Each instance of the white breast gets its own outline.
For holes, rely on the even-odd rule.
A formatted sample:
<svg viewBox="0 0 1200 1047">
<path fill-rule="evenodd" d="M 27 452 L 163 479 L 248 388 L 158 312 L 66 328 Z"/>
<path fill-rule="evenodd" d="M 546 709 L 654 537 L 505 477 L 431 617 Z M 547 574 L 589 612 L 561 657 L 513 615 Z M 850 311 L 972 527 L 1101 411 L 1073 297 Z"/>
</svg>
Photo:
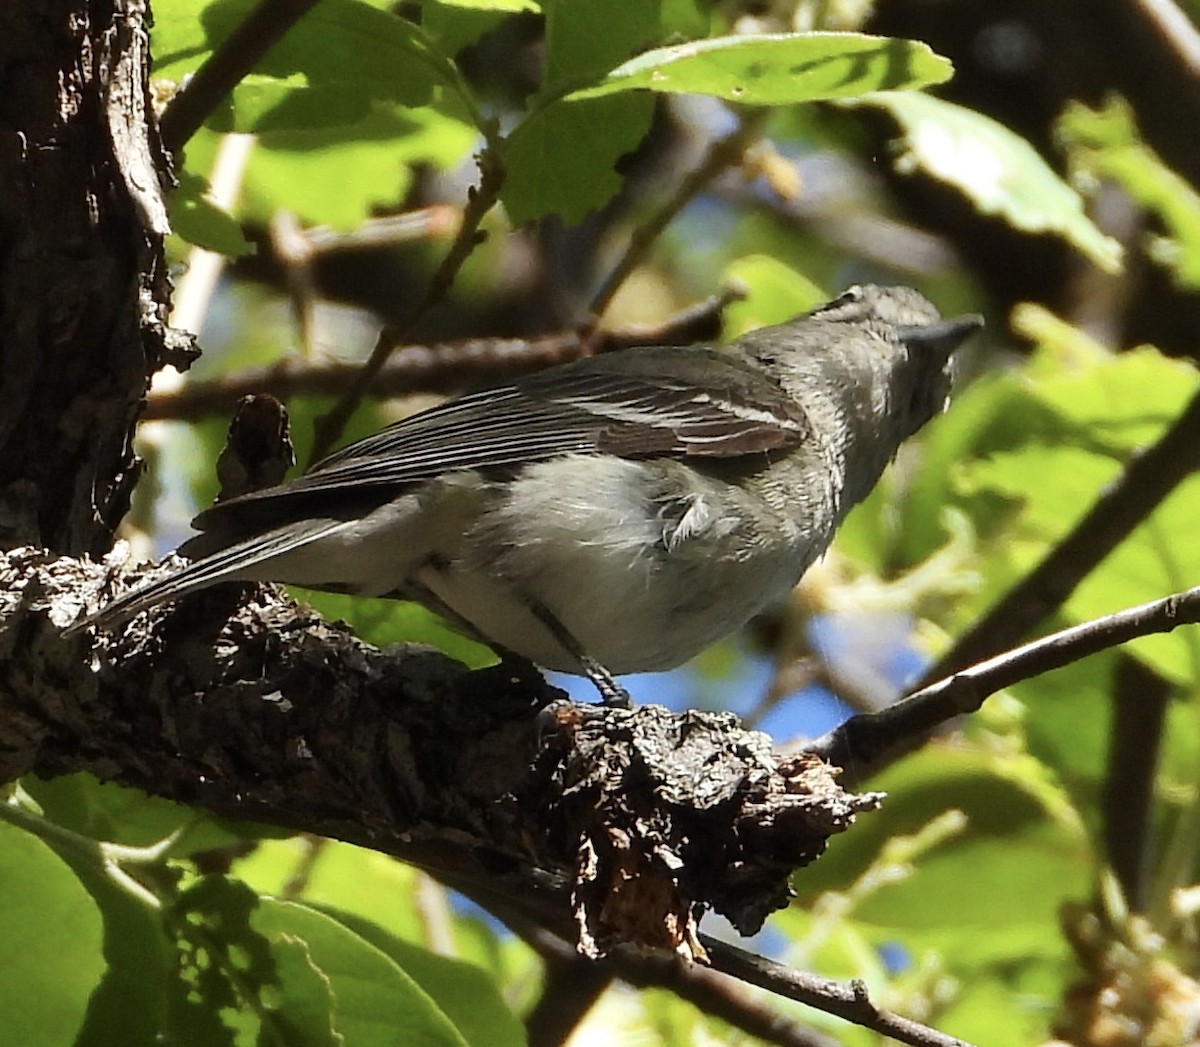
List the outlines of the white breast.
<svg viewBox="0 0 1200 1047">
<path fill-rule="evenodd" d="M 712 479 L 695 491 L 695 477 L 676 462 L 636 463 L 619 458 L 565 458 L 526 467 L 501 501 L 470 531 L 461 547 L 449 548 L 417 574 L 422 584 L 487 637 L 549 668 L 577 673 L 579 665 L 528 607 L 533 600 L 548 609 L 588 653 L 615 673 L 662 670 L 680 664 L 731 631 L 791 587 L 809 561 L 808 543 L 767 541 L 764 535 L 779 533 L 779 521 L 762 519 L 764 505 L 743 502 L 726 484 Z"/>
</svg>

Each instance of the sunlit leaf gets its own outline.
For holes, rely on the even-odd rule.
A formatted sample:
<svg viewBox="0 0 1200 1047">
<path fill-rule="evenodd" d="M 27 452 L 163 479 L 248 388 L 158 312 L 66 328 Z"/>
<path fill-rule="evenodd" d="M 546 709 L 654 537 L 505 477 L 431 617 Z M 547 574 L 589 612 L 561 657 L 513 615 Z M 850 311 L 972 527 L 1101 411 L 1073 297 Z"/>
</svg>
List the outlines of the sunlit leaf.
<svg viewBox="0 0 1200 1047">
<path fill-rule="evenodd" d="M 304 972 L 301 985 L 285 988 L 278 1014 L 290 1022 L 296 1018 L 311 1024 L 314 1015 L 299 990 L 316 974 L 329 989 L 334 1031 L 342 1042 L 360 1047 L 398 1047 L 415 1043 L 453 1047 L 469 1047 L 466 1040 L 428 994 L 385 953 L 326 914 L 296 903 L 263 898 L 252 917 L 253 926 L 270 941 L 273 951 L 282 949 L 290 955 L 283 971 Z"/>
<path fill-rule="evenodd" d="M 207 185 L 193 172 L 185 171 L 180 174 L 178 188 L 171 193 L 168 199 L 172 230 L 191 244 L 231 257 L 239 257 L 253 252 L 253 245 L 245 238 L 240 225 L 232 215 L 215 205 L 207 195 Z"/>
<path fill-rule="evenodd" d="M 854 100 L 852 104 L 871 105 L 888 111 L 902 127 L 903 137 L 895 165 L 903 172 L 921 169 L 962 191 L 981 213 L 1000 217 L 1019 230 L 1062 236 L 1104 271 L 1115 272 L 1121 269 L 1122 251 L 1117 241 L 1103 234 L 1085 214 L 1082 197 L 1052 170 L 1027 141 L 988 116 L 925 94 L 885 91 Z"/>
<path fill-rule="evenodd" d="M 1070 103 L 1057 125 L 1057 130 L 1064 143 L 1076 178 L 1093 186 L 1104 178 L 1119 183 L 1138 204 L 1157 215 L 1166 227 L 1168 238 L 1149 241 L 1149 255 L 1172 271 L 1178 286 L 1195 289 L 1200 286 L 1200 193 L 1182 177 L 1168 167 L 1154 151 L 1142 141 L 1137 129 L 1133 110 L 1123 98 L 1111 97 L 1102 109 L 1094 110 L 1080 103 Z"/>
<path fill-rule="evenodd" d="M 164 931 L 160 913 L 108 874 L 95 860 L 72 848 L 63 848 L 57 853 L 70 866 L 99 909 L 103 919 L 104 936 L 103 953 L 106 966 L 102 980 L 89 999 L 86 1019 L 75 1043 L 89 1047 L 161 1047 L 167 1027 L 167 1001 L 170 983 L 178 976 L 175 946 Z M 191 1041 L 203 1047 L 202 1038 L 193 1033 Z"/>
<path fill-rule="evenodd" d="M 465 158 L 478 138 L 473 127 L 429 108 L 409 110 L 379 105 L 359 122 L 346 126 L 264 133 L 250 160 L 240 215 L 263 222 L 279 208 L 287 209 L 307 223 L 326 225 L 335 229 L 353 229 L 381 207 L 394 206 L 409 192 L 415 166 L 426 162 L 442 169 Z"/>
<path fill-rule="evenodd" d="M 238 825 L 224 822 L 214 815 L 113 782 L 101 782 L 86 771 L 45 780 L 29 777 L 23 780 L 26 789 L 53 822 L 87 837 L 134 846 L 149 846 L 177 833 L 172 853 L 183 854 L 226 846 L 273 831 L 247 823 Z"/>
<path fill-rule="evenodd" d="M 319 611 L 328 619 L 346 621 L 362 639 L 381 647 L 397 643 L 429 644 L 474 669 L 497 663 L 496 655 L 490 648 L 453 629 L 439 616 L 417 604 L 405 601 L 361 598 L 299 589 L 298 596 Z"/>
<path fill-rule="evenodd" d="M 478 967 L 453 958 L 441 956 L 391 935 L 374 922 L 359 916 L 334 911 L 327 913 L 388 956 L 434 1000 L 471 1047 L 523 1047 L 525 1040 L 524 1028 L 504 1002 L 495 983 Z"/>
<path fill-rule="evenodd" d="M 0 1012 L 3 1016 L 4 1039 L 24 1047 L 58 1047 L 73 1043 L 85 1017 L 89 997 L 100 981 L 106 966 L 102 954 L 103 931 L 101 917 L 94 901 L 70 869 L 41 839 L 5 822 L 0 822 L 0 969 L 6 973 L 0 980 Z"/>
<path fill-rule="evenodd" d="M 548 5 L 546 24 L 546 64 L 543 91 L 551 92 L 562 84 L 577 84 L 604 74 L 645 44 L 655 42 L 663 37 L 658 0 L 611 0 L 598 4 L 591 0 L 554 0 Z"/>
<path fill-rule="evenodd" d="M 512 13 L 524 11 L 539 11 L 542 5 L 536 0 L 436 0 L 437 4 L 442 6 Z"/>
<path fill-rule="evenodd" d="M 744 288 L 745 296 L 726 307 L 723 316 L 725 326 L 723 337 L 730 340 L 755 328 L 785 322 L 825 301 L 829 296 L 805 275 L 773 257 L 764 255 L 749 255 L 736 260 L 725 269 L 724 282 Z"/>
<path fill-rule="evenodd" d="M 284 35 L 253 68 L 256 74 L 288 82 L 299 73 L 309 85 L 339 85 L 344 93 L 363 99 L 388 99 L 413 106 L 429 102 L 434 84 L 442 81 L 444 72 L 440 57 L 431 51 L 412 23 L 357 0 L 322 0 Z M 198 68 L 207 57 L 257 6 L 255 0 L 220 0 L 202 4 L 191 0 L 167 0 L 155 6 L 155 22 L 152 34 L 155 77 L 178 80 Z M 235 88 L 232 105 L 236 109 L 239 88 Z M 251 90 L 257 81 L 246 82 Z"/>
<path fill-rule="evenodd" d="M 826 99 L 847 98 L 868 92 L 922 87 L 946 81 L 952 75 L 952 65 L 921 42 L 849 33 L 794 34 L 746 35 L 712 38 L 647 51 L 610 71 L 599 84 L 577 90 L 568 98 L 581 99 L 640 89 L 662 92 L 703 94 L 751 105 L 784 105 Z"/>
</svg>

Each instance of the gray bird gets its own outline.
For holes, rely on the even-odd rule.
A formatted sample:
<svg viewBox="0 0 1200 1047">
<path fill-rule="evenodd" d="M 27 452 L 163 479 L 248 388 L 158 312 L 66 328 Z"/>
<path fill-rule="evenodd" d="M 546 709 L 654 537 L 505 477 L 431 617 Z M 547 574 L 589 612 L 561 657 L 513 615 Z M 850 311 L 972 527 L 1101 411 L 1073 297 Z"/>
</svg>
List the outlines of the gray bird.
<svg viewBox="0 0 1200 1047">
<path fill-rule="evenodd" d="M 484 640 L 548 668 L 590 676 L 607 703 L 628 701 L 612 674 L 670 669 L 694 656 L 788 592 L 828 545 L 846 513 L 867 495 L 902 442 L 945 406 L 950 386 L 949 356 L 983 321 L 971 315 L 943 322 L 933 304 L 909 287 L 860 286 L 790 322 L 752 332 L 727 347 L 638 347 L 565 364 L 423 411 L 336 452 L 294 480 L 217 504 L 195 518 L 198 534 L 179 549 L 191 562 L 177 572 L 131 590 L 72 628 L 115 624 L 155 604 L 227 581 L 275 581 L 337 592 L 417 600 Z"/>
</svg>

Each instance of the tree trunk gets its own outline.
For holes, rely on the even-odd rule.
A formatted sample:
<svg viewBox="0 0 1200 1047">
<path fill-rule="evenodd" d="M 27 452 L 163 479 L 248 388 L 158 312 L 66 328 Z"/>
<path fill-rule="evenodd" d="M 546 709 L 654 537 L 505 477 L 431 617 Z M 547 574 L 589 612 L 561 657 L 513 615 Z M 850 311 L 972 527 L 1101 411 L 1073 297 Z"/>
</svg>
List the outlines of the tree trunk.
<svg viewBox="0 0 1200 1047">
<path fill-rule="evenodd" d="M 122 5 L 96 0 L 4 0 L 0 5 L 0 228 L 0 548 L 32 543 L 67 553 L 104 553 L 112 543 L 112 531 L 126 510 L 139 467 L 129 440 L 150 375 L 165 361 L 185 367 L 192 356 L 190 339 L 168 329 L 169 290 L 163 252 L 167 220 L 162 188 L 171 182 L 170 163 L 160 146 L 149 101 L 146 7 L 134 0 Z"/>
</svg>

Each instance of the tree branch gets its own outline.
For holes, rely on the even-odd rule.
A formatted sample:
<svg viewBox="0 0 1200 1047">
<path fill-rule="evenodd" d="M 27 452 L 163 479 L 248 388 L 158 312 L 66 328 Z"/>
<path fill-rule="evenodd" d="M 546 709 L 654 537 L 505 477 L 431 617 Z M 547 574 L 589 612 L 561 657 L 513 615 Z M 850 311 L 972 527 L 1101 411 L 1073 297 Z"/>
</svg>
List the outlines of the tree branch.
<svg viewBox="0 0 1200 1047">
<path fill-rule="evenodd" d="M 558 949 L 538 948 L 544 967 L 542 990 L 537 1003 L 526 1019 L 527 1047 L 561 1047 L 612 982 L 606 965 L 587 960 L 563 940 L 543 932 L 544 938 L 557 943 Z"/>
<path fill-rule="evenodd" d="M 644 345 L 689 344 L 716 337 L 723 308 L 738 296 L 736 291 L 728 290 L 671 317 L 661 325 L 598 332 L 585 339 L 578 331 L 561 331 L 530 339 L 473 339 L 430 345 L 396 346 L 371 387 L 372 394 L 387 397 L 425 393 L 452 394 L 472 385 L 493 384 L 587 355 Z M 283 400 L 295 395 L 345 390 L 358 380 L 360 364 L 329 358 L 312 360 L 290 357 L 264 368 L 242 370 L 202 383 L 190 383 L 178 389 L 151 393 L 145 415 L 146 419 L 194 420 L 214 414 L 228 414 L 244 396 L 266 391 Z"/>
<path fill-rule="evenodd" d="M 835 1041 L 788 1018 L 759 998 L 752 997 L 742 982 L 706 967 L 687 963 L 677 958 L 620 950 L 598 964 L 581 958 L 568 942 L 539 928 L 520 928 L 520 933 L 548 964 L 555 963 L 565 970 L 564 979 L 577 976 L 587 981 L 601 971 L 606 985 L 615 977 L 637 988 L 664 988 L 690 1003 L 702 1012 L 716 1017 L 751 1036 L 779 1047 L 839 1047 Z M 544 1044 L 561 1044 L 566 1040 L 545 1038 Z M 535 1039 L 531 1030 L 530 1047 L 535 1047 Z"/>
<path fill-rule="evenodd" d="M 119 571 L 24 549 L 0 559 L 0 652 L 0 782 L 33 772 L 48 777 L 80 769 L 234 818 L 262 821 L 349 841 L 396 855 L 479 897 L 495 897 L 573 941 L 592 958 L 628 942 L 703 959 L 695 924 L 708 908 L 722 914 L 744 933 L 755 933 L 769 913 L 788 903 L 790 872 L 822 854 L 828 838 L 880 803 L 878 794 L 854 796 L 841 791 L 829 766 L 804 754 L 776 758 L 766 735 L 744 731 L 731 714 L 672 714 L 655 705 L 628 712 L 554 701 L 558 696 L 526 662 L 473 672 L 432 650 L 374 649 L 262 586 L 225 586 L 135 619 L 120 636 L 62 638 L 60 629 L 78 616 L 83 595 L 116 586 Z"/>
<path fill-rule="evenodd" d="M 786 1018 L 748 995 L 744 986 L 751 985 L 839 1017 L 913 1047 L 972 1047 L 966 1042 L 874 1005 L 862 983 L 845 984 L 796 970 L 705 935 L 703 941 L 712 966 L 700 966 L 663 953 L 648 953 L 622 947 L 600 961 L 602 970 L 636 987 L 662 987 L 751 1035 L 781 1047 L 835 1047 L 836 1041 Z M 560 961 L 579 960 L 566 942 L 539 928 L 524 927 L 518 917 L 515 929 L 541 954 L 555 957 Z"/>
<path fill-rule="evenodd" d="M 892 760 L 918 747 L 929 732 L 957 714 L 952 703 L 964 696 L 958 691 L 943 692 L 949 678 L 967 665 L 982 669 L 981 661 L 1012 646 L 1035 625 L 1061 606 L 1083 579 L 1200 465 L 1200 397 L 1198 393 L 1157 442 L 1130 458 L 1118 480 L 1103 491 L 1083 519 L 1037 565 L 996 603 L 920 678 L 915 692 L 888 710 L 853 718 L 818 741 L 816 749 L 847 770 L 852 781 L 861 781 Z M 984 693 L 966 711 L 972 711 L 990 694 L 1009 683 L 1000 683 Z M 994 662 L 1002 662 L 1018 652 L 1011 651 Z M 1038 648 L 1054 637 L 1027 646 Z M 1046 669 L 1037 669 L 1024 675 L 1033 675 Z"/>
<path fill-rule="evenodd" d="M 1001 689 L 1142 636 L 1171 631 L 1181 625 L 1200 622 L 1200 587 L 1195 588 L 1065 629 L 972 666 L 914 692 L 887 708 L 874 713 L 856 715 L 815 742 L 808 750 L 845 769 L 847 782 L 863 781 L 898 751 L 911 749 L 915 741 L 952 718 L 976 711 L 987 697 Z"/>
<path fill-rule="evenodd" d="M 871 1001 L 865 984 L 858 981 L 846 985 L 791 969 L 732 945 L 705 938 L 704 943 L 709 950 L 714 969 L 748 983 L 825 1011 L 914 1047 L 972 1047 L 967 1042 L 941 1033 L 922 1024 L 876 1007 Z"/>
<path fill-rule="evenodd" d="M 0 410 L 0 547 L 33 542 L 67 552 L 99 552 L 111 546 L 111 530 L 126 512 L 139 469 L 128 440 L 150 374 L 166 361 L 184 369 L 195 355 L 189 338 L 167 326 L 169 287 L 163 240 L 165 229 L 164 191 L 171 183 L 171 169 L 148 115 L 145 4 L 91 5 L 81 2 L 0 5 L 0 59 L 4 86 L 0 94 L 0 365 L 4 407 Z"/>
</svg>

